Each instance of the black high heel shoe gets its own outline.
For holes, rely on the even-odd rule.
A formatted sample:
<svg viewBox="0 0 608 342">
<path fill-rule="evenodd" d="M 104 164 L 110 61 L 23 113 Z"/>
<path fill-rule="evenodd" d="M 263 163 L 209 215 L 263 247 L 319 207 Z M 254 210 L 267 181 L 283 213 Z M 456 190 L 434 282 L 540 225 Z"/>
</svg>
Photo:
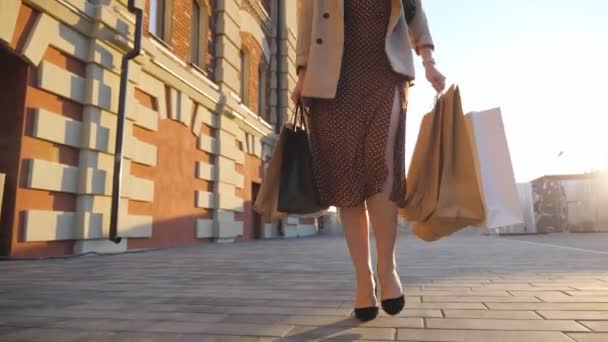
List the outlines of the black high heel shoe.
<svg viewBox="0 0 608 342">
<path fill-rule="evenodd" d="M 403 294 L 399 297 L 390 299 L 382 300 L 381 303 L 383 310 L 388 314 L 392 316 L 394 316 L 400 313 L 403 309 L 405 305 L 405 297 Z"/>
<path fill-rule="evenodd" d="M 381 300 L 381 304 L 382 308 L 388 315 L 393 316 L 394 316 L 400 313 L 403 309 L 405 305 L 405 297 L 403 293 L 401 296 L 394 298 L 387 299 L 383 300 Z M 378 265 L 377 268 L 378 270 Z"/>
<path fill-rule="evenodd" d="M 364 322 L 370 321 L 374 319 L 378 316 L 379 311 L 379 307 L 377 306 L 372 306 L 370 307 L 358 308 L 354 308 L 354 312 L 355 316 L 359 321 Z M 377 297 L 377 281 L 375 277 L 374 278 L 375 282 L 374 287 L 374 292 Z"/>
</svg>

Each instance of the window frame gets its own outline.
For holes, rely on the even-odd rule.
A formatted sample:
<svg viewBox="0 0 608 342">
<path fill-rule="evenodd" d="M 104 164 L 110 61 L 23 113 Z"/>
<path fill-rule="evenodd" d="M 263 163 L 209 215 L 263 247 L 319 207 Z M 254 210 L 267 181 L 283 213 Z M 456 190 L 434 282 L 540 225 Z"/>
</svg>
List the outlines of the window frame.
<svg viewBox="0 0 608 342">
<path fill-rule="evenodd" d="M 205 70 L 207 69 L 207 64 L 209 25 L 210 17 L 207 6 L 205 1 L 199 0 L 192 0 L 193 10 L 191 40 L 191 63 L 195 65 L 200 69 Z"/>
<path fill-rule="evenodd" d="M 149 0 L 149 25 L 148 30 L 150 34 L 165 43 L 170 45 L 171 39 L 172 20 L 173 6 L 173 0 Z"/>
</svg>

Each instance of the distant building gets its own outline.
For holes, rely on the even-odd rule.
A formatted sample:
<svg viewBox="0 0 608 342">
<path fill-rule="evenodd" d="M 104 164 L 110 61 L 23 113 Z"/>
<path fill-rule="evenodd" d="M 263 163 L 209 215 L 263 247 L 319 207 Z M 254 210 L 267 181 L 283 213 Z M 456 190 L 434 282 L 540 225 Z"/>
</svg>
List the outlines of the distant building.
<svg viewBox="0 0 608 342">
<path fill-rule="evenodd" d="M 542 232 L 567 231 L 579 232 L 608 231 L 608 177 L 600 173 L 592 173 L 588 174 L 566 175 L 555 175 L 545 176 L 532 181 L 534 196 L 534 208 L 537 231 Z"/>
<path fill-rule="evenodd" d="M 295 83 L 295 35 L 296 1 L 261 0 L 137 0 L 135 5 L 145 10 L 142 45 L 144 52 L 131 63 L 128 82 L 123 183 L 119 235 L 125 238 L 119 245 L 106 241 L 108 235 L 119 90 L 121 57 L 135 44 L 135 16 L 127 10 L 127 0 L 1 0 L 0 5 L 0 110 L 2 117 L 0 128 L 0 175 L 6 175 L 6 182 L 0 182 L 3 197 L 0 222 L 0 255 L 16 257 L 43 257 L 95 251 L 123 251 L 134 249 L 191 245 L 213 241 L 228 242 L 238 240 L 316 234 L 315 220 L 291 218 L 281 222 L 264 222 L 251 208 L 279 128 L 289 111 L 288 93 Z"/>
</svg>

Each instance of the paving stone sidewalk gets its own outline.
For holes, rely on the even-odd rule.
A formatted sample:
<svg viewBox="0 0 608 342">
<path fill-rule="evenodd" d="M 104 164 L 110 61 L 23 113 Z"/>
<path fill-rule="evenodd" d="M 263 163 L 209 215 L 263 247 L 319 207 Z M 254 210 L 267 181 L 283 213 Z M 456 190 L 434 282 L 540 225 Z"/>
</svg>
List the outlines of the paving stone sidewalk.
<svg viewBox="0 0 608 342">
<path fill-rule="evenodd" d="M 305 239 L 265 241 L 227 245 L 211 245 L 111 256 L 96 256 L 57 260 L 0 262 L 0 341 L 257 341 L 358 340 L 441 341 L 608 342 L 608 246 L 608 234 L 505 238 L 481 236 L 465 232 L 432 244 L 422 242 L 409 235 L 400 235 L 399 246 L 400 273 L 408 294 L 408 308 L 398 317 L 383 316 L 366 324 L 360 324 L 351 316 L 353 291 L 352 274 L 345 243 L 341 237 L 318 237 Z"/>
</svg>

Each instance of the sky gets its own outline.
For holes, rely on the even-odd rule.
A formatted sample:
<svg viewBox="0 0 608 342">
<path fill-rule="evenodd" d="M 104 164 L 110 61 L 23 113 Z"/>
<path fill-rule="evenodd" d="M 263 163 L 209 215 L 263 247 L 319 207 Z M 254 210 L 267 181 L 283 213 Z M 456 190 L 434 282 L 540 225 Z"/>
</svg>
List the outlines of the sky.
<svg viewBox="0 0 608 342">
<path fill-rule="evenodd" d="M 447 76 L 447 85 L 457 83 L 460 87 L 465 113 L 500 107 L 502 114 L 516 180 L 522 183 L 547 174 L 578 173 L 608 167 L 608 38 L 608 1 L 602 0 L 423 0 L 436 48 L 435 57 L 438 69 Z M 432 109 L 435 93 L 424 77 L 424 70 L 418 58 L 416 85 L 411 89 L 407 122 L 406 149 L 408 165 L 416 140 L 420 122 L 423 115 Z"/>
</svg>

